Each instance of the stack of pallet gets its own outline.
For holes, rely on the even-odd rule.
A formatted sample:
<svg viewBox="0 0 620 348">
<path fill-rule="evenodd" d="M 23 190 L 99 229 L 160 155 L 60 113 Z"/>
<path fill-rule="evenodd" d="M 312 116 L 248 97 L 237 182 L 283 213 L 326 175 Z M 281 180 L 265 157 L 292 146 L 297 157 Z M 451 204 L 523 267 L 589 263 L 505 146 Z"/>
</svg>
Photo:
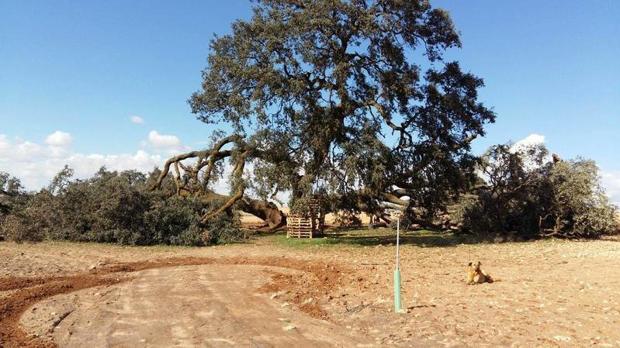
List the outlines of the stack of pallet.
<svg viewBox="0 0 620 348">
<path fill-rule="evenodd" d="M 293 237 L 296 238 L 313 238 L 313 226 L 312 219 L 308 217 L 298 216 L 287 216 L 287 238 Z"/>
</svg>

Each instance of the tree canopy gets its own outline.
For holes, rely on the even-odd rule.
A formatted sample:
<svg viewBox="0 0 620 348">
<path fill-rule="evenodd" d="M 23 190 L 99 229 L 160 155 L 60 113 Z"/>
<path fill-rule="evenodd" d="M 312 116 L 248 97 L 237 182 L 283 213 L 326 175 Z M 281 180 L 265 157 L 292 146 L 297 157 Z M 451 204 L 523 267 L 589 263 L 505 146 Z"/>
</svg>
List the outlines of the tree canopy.
<svg viewBox="0 0 620 348">
<path fill-rule="evenodd" d="M 231 131 L 226 134 L 216 133 L 212 148 L 180 155 L 170 160 L 162 173 L 162 179 L 173 167 L 179 190 L 195 194 L 207 194 L 223 160 L 230 159 L 232 166 L 232 194 L 222 208 L 228 209 L 248 195 L 246 189 L 251 188 L 263 201 L 282 191 L 291 191 L 293 201 L 316 194 L 335 197 L 339 209 L 351 209 L 379 213 L 386 202 L 403 208 L 422 207 L 430 214 L 443 206 L 446 200 L 472 179 L 473 158 L 469 154 L 471 140 L 484 134 L 484 124 L 494 121 L 494 113 L 478 100 L 478 89 L 484 85 L 482 79 L 462 70 L 458 62 L 443 60 L 446 49 L 460 46 L 459 36 L 447 12 L 421 0 L 338 0 L 265 0 L 255 2 L 253 15 L 249 21 L 238 20 L 232 26 L 232 33 L 213 39 L 201 88 L 188 99 L 192 110 L 201 121 Z M 245 163 L 252 163 L 253 175 L 249 178 L 243 176 Z M 182 161 L 192 158 L 198 162 L 191 168 Z"/>
<path fill-rule="evenodd" d="M 20 180 L 12 176 L 5 172 L 0 171 L 0 222 L 2 221 L 3 215 L 11 211 L 11 210 L 19 199 L 24 193 Z"/>
<path fill-rule="evenodd" d="M 206 245 L 242 238 L 237 209 L 261 218 L 271 230 L 286 224 L 286 216 L 272 201 L 278 193 L 289 192 L 293 211 L 318 196 L 329 210 L 343 212 L 344 219 L 362 211 L 389 222 L 388 207 L 404 211 L 406 223 L 453 227 L 479 234 L 496 233 L 527 238 L 542 236 L 595 237 L 616 231 L 615 210 L 600 187 L 597 166 L 590 160 L 565 161 L 554 155 L 552 162 L 545 146 L 517 147 L 511 144 L 495 145 L 479 158 L 470 154 L 471 141 L 484 135 L 484 125 L 494 121 L 495 114 L 479 101 L 478 90 L 484 85 L 481 78 L 462 70 L 458 62 L 444 60 L 447 49 L 460 47 L 459 37 L 447 12 L 420 0 L 256 0 L 252 18 L 234 22 L 230 34 L 214 38 L 200 88 L 188 101 L 197 118 L 211 126 L 211 143 L 206 148 L 178 154 L 148 176 L 134 171 L 111 172 L 103 168 L 89 180 L 72 179 L 73 171 L 66 166 L 52 181 L 50 186 L 35 194 L 24 192 L 18 180 L 0 172 L 0 235 L 13 240 L 59 239 L 137 244 L 167 244 Z M 231 191 L 228 195 L 215 192 L 215 182 L 228 175 Z"/>
<path fill-rule="evenodd" d="M 524 147 L 517 147 L 507 144 L 492 146 L 482 157 L 478 167 L 481 174 L 480 183 L 470 194 L 463 197 L 458 210 L 461 217 L 462 229 L 480 235 L 511 235 L 518 238 L 528 238 L 546 236 L 577 238 L 593 238 L 615 232 L 618 227 L 615 215 L 616 209 L 609 201 L 601 186 L 597 167 L 594 161 L 579 158 L 572 160 L 563 160 L 557 155 L 550 156 L 548 151 L 543 144 Z"/>
</svg>

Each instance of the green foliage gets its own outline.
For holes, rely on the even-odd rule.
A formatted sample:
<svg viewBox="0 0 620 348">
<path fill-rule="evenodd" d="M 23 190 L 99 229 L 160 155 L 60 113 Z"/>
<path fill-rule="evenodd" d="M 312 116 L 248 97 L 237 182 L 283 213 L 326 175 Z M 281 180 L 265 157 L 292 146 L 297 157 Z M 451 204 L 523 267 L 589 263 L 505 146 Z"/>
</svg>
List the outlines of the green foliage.
<svg viewBox="0 0 620 348">
<path fill-rule="evenodd" d="M 151 179 L 136 171 L 110 172 L 103 168 L 93 177 L 87 180 L 71 180 L 72 171 L 66 166 L 52 181 L 50 186 L 29 197 L 21 208 L 10 213 L 3 224 L 1 229 L 8 239 L 18 241 L 38 241 L 44 239 L 114 243 L 130 245 L 148 245 L 159 244 L 200 246 L 234 241 L 244 237 L 238 226 L 238 217 L 223 214 L 213 219 L 205 225 L 200 222 L 201 212 L 210 208 L 209 204 L 196 199 L 185 199 L 173 196 L 168 196 L 162 191 L 152 192 L 147 189 L 147 184 Z"/>
<path fill-rule="evenodd" d="M 236 215 L 233 217 L 231 223 L 231 218 L 225 215 L 221 215 L 211 220 L 207 224 L 203 237 L 206 244 L 227 243 L 238 241 L 247 237 L 244 231 L 239 228 L 239 219 Z"/>
<path fill-rule="evenodd" d="M 9 175 L 8 173 L 0 171 L 0 223 L 3 217 L 14 209 L 16 205 L 23 203 L 23 199 L 24 193 L 21 183 L 18 179 Z"/>
<path fill-rule="evenodd" d="M 337 245 L 338 241 L 335 239 L 327 237 L 319 238 L 287 238 L 286 235 L 273 235 L 262 237 L 263 240 L 268 240 L 274 244 L 280 246 L 296 249 L 303 249 L 323 247 Z"/>
<path fill-rule="evenodd" d="M 293 197 L 290 204 L 290 212 L 294 214 L 305 216 L 311 216 L 320 212 L 324 213 L 331 210 L 331 206 L 330 202 L 321 197 L 321 195 L 317 195 L 313 196 Z"/>
<path fill-rule="evenodd" d="M 203 122 L 228 126 L 244 139 L 244 146 L 253 149 L 248 158 L 254 162 L 253 182 L 247 185 L 261 198 L 273 197 L 277 191 L 290 191 L 294 200 L 324 190 L 329 199 L 342 204 L 333 208 L 377 213 L 381 210 L 378 204 L 395 186 L 408 195 L 412 206 L 423 207 L 431 214 L 441 208 L 449 198 L 470 180 L 474 162 L 469 153 L 471 140 L 484 134 L 483 125 L 494 121 L 496 115 L 478 100 L 478 91 L 483 85 L 482 79 L 462 70 L 458 62 L 443 60 L 446 49 L 460 46 L 458 33 L 446 11 L 432 7 L 428 1 L 328 0 L 307 1 L 270 0 L 255 2 L 253 17 L 246 21 L 235 21 L 229 34 L 216 37 L 211 43 L 211 49 L 201 88 L 188 100 L 193 111 Z"/>
<path fill-rule="evenodd" d="M 35 221 L 30 220 L 31 216 L 20 211 L 8 215 L 2 222 L 0 226 L 0 233 L 7 239 L 20 243 L 25 241 L 36 242 L 44 239 L 43 229 L 42 231 L 40 224 Z"/>
<path fill-rule="evenodd" d="M 507 145 L 498 145 L 491 148 L 482 158 L 480 168 L 484 182 L 479 184 L 471 194 L 462 196 L 453 209 L 452 219 L 460 224 L 464 231 L 480 235 L 498 234 L 518 238 L 533 238 L 543 236 L 553 236 L 571 238 L 595 238 L 605 234 L 613 233 L 616 229 L 615 208 L 610 204 L 599 183 L 598 169 L 593 161 L 581 160 L 563 161 L 556 157 L 550 162 L 547 149 L 541 145 L 518 149 Z"/>
<path fill-rule="evenodd" d="M 550 208 L 546 217 L 543 222 L 554 234 L 561 234 L 566 236 L 585 237 L 593 237 L 614 232 L 616 228 L 615 209 L 610 203 L 599 183 L 598 169 L 594 161 L 579 159 L 574 161 L 562 161 L 555 164 L 549 171 L 549 179 L 553 204 Z"/>
<path fill-rule="evenodd" d="M 13 226 L 19 221 L 19 217 L 12 218 L 7 221 L 11 213 L 21 210 L 25 201 L 26 195 L 19 179 L 11 176 L 8 173 L 0 171 L 0 240 L 9 237 L 5 236 L 5 231 L 14 231 Z M 14 232 L 8 232 L 13 236 Z M 2 227 L 6 224 L 6 228 Z"/>
<path fill-rule="evenodd" d="M 8 173 L 0 171 L 0 194 L 11 196 L 15 196 L 23 193 L 23 188 L 19 179 L 11 176 Z"/>
</svg>

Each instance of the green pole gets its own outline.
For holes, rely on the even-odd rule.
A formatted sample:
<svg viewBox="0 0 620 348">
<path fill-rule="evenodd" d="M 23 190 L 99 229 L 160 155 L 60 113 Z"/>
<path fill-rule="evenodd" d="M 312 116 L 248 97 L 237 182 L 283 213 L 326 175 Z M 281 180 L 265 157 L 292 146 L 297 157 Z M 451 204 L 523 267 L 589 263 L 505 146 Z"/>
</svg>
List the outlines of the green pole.
<svg viewBox="0 0 620 348">
<path fill-rule="evenodd" d="M 395 269 L 394 274 L 394 304 L 395 312 L 399 314 L 402 310 L 401 303 L 401 294 L 400 290 L 401 278 L 400 271 L 399 269 Z"/>
<path fill-rule="evenodd" d="M 402 313 L 401 294 L 401 276 L 399 266 L 399 242 L 400 216 L 397 219 L 397 227 L 396 250 L 396 263 L 394 273 L 394 307 L 396 313 Z"/>
</svg>

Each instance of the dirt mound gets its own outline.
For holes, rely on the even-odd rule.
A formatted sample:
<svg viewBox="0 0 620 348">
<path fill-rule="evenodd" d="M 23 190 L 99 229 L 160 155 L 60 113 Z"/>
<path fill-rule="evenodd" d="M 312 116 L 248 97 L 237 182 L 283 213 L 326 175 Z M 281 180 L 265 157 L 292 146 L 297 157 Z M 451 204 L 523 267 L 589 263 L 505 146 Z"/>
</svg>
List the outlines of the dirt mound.
<svg viewBox="0 0 620 348">
<path fill-rule="evenodd" d="M 57 280 L 53 279 L 48 282 L 43 279 L 39 279 L 36 283 L 43 284 L 30 287 L 22 288 L 10 296 L 0 300 L 0 343 L 7 346 L 26 347 L 54 347 L 53 342 L 48 342 L 34 337 L 30 337 L 20 328 L 19 323 L 20 316 L 28 307 L 37 302 L 52 296 L 97 286 L 116 284 L 123 280 L 120 278 L 116 278 L 93 275 L 80 275 L 72 277 L 66 277 L 62 280 Z"/>
<path fill-rule="evenodd" d="M 19 325 L 20 316 L 29 307 L 35 303 L 53 296 L 93 287 L 113 285 L 131 279 L 126 273 L 158 268 L 198 265 L 218 264 L 239 265 L 255 265 L 279 267 L 303 271 L 305 275 L 298 277 L 274 272 L 271 283 L 260 289 L 265 292 L 286 291 L 291 302 L 297 305 L 299 309 L 316 318 L 327 318 L 326 312 L 322 310 L 317 301 L 306 302 L 308 298 L 314 299 L 327 294 L 340 284 L 342 271 L 333 265 L 274 257 L 258 258 L 233 257 L 229 258 L 209 258 L 187 257 L 148 261 L 103 265 L 86 273 L 61 277 L 9 277 L 0 279 L 0 291 L 15 290 L 12 294 L 0 300 L 0 344 L 9 347 L 54 347 L 55 343 L 42 338 L 29 336 Z"/>
</svg>

